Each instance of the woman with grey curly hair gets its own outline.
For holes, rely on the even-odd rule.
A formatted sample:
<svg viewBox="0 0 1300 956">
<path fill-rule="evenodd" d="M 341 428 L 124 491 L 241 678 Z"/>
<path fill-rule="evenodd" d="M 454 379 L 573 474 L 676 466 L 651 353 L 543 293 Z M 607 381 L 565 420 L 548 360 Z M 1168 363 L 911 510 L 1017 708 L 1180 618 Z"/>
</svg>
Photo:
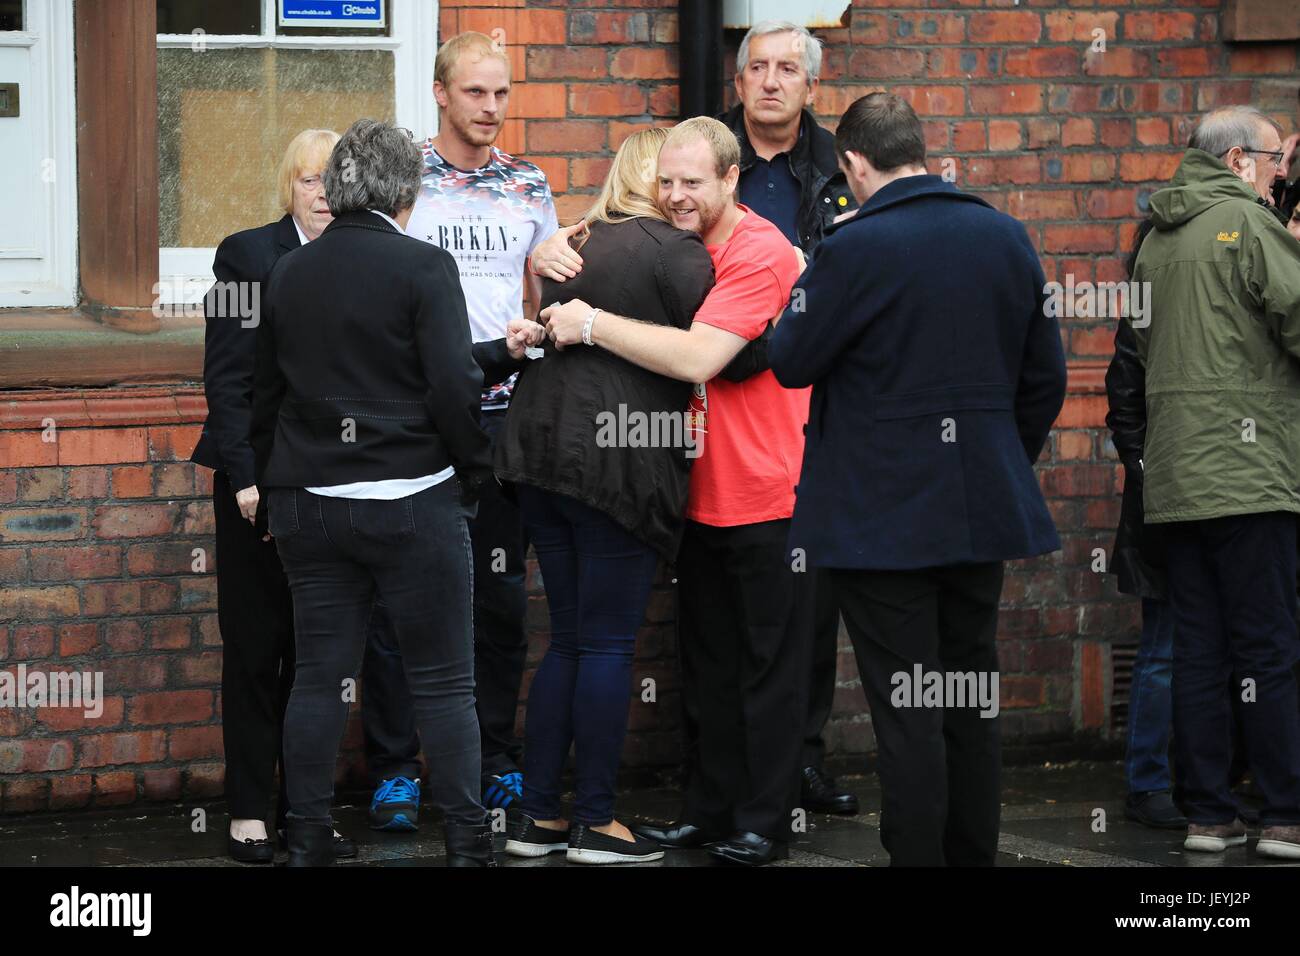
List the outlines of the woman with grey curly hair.
<svg viewBox="0 0 1300 956">
<path fill-rule="evenodd" d="M 274 537 L 292 591 L 297 648 L 295 676 L 284 725 L 284 759 L 287 775 L 289 866 L 329 865 L 333 860 L 330 809 L 336 763 L 373 605 L 380 601 L 400 650 L 430 776 L 432 796 L 444 815 L 448 866 L 492 866 L 491 834 L 479 797 L 480 747 L 474 700 L 470 542 L 466 524 L 482 484 L 492 478 L 488 439 L 477 422 L 485 369 L 491 381 L 503 379 L 541 337 L 541 327 L 518 319 L 505 339 L 473 347 L 457 267 L 450 253 L 404 235 L 424 165 L 407 131 L 369 119 L 355 122 L 332 152 L 323 177 L 333 221 L 315 242 L 284 256 L 269 277 L 259 332 L 253 434 L 259 486 L 267 489 L 270 534 Z"/>
</svg>

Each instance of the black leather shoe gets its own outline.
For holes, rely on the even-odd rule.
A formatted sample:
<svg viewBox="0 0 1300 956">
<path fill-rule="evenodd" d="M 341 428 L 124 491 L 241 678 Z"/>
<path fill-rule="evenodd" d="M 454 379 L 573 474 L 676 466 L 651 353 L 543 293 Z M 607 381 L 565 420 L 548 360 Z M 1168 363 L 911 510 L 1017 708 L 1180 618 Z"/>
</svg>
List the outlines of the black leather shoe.
<svg viewBox="0 0 1300 956">
<path fill-rule="evenodd" d="M 1125 817 L 1149 827 L 1160 829 L 1185 829 L 1188 825 L 1188 820 L 1180 811 L 1167 790 L 1129 794 L 1126 800 Z"/>
<path fill-rule="evenodd" d="M 329 866 L 334 863 L 333 830 L 332 826 L 325 824 L 317 824 L 291 819 L 287 821 L 287 836 L 289 855 L 286 867 L 310 867 Z"/>
<path fill-rule="evenodd" d="M 235 861 L 243 863 L 265 863 L 272 862 L 274 857 L 274 848 L 269 839 L 256 839 L 248 838 L 242 841 L 238 841 L 232 837 L 228 836 L 228 853 Z"/>
<path fill-rule="evenodd" d="M 698 827 L 688 823 L 674 823 L 661 826 L 646 824 L 631 825 L 628 828 L 633 834 L 658 843 L 663 847 L 680 849 L 701 847 L 718 839 L 718 835 L 709 833 Z"/>
<path fill-rule="evenodd" d="M 358 847 L 355 840 L 336 833 L 333 838 L 334 855 L 336 859 L 350 859 L 358 856 Z"/>
<path fill-rule="evenodd" d="M 355 841 L 335 832 L 333 839 L 335 859 L 348 859 L 355 858 L 358 854 L 358 847 Z M 277 831 L 280 845 L 282 849 L 288 849 L 286 831 L 282 825 Z"/>
<path fill-rule="evenodd" d="M 834 778 L 826 774 L 818 768 L 809 766 L 802 770 L 801 799 L 803 808 L 811 812 L 829 814 L 856 815 L 859 811 L 858 797 L 853 793 L 836 789 Z"/>
<path fill-rule="evenodd" d="M 446 845 L 446 867 L 498 867 L 493 851 L 493 834 L 489 824 L 484 823 L 480 825 L 463 825 L 445 824 L 444 829 Z"/>
<path fill-rule="evenodd" d="M 707 848 L 710 855 L 726 862 L 745 865 L 757 866 L 788 858 L 788 847 L 785 843 L 767 838 L 753 832 L 741 831 L 726 839 L 711 843 Z"/>
</svg>

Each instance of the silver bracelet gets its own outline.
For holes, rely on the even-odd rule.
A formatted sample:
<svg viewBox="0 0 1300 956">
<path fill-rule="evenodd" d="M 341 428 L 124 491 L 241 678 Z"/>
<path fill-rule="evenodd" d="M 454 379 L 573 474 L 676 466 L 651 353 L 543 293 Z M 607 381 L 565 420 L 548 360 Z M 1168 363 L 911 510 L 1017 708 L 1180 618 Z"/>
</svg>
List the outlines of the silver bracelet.
<svg viewBox="0 0 1300 956">
<path fill-rule="evenodd" d="M 595 319 L 598 313 L 603 310 L 597 308 L 592 310 L 585 322 L 582 332 L 582 343 L 589 346 L 593 344 L 591 335 Z"/>
</svg>

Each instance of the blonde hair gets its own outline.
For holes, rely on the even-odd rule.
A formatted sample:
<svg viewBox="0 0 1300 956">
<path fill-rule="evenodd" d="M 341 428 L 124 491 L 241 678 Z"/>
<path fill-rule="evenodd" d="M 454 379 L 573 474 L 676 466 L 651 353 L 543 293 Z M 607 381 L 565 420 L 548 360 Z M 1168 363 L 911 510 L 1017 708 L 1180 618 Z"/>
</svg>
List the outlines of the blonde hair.
<svg viewBox="0 0 1300 956">
<path fill-rule="evenodd" d="M 633 134 L 625 139 L 619 148 L 600 192 L 585 218 L 588 223 L 596 221 L 612 223 L 640 216 L 665 220 L 657 205 L 657 161 L 659 150 L 668 138 L 668 131 L 661 128 L 651 128 Z"/>
<path fill-rule="evenodd" d="M 510 60 L 503 49 L 490 37 L 478 31 L 466 31 L 451 37 L 438 50 L 435 61 L 435 80 L 445 88 L 450 86 L 452 73 L 462 55 L 466 53 L 476 54 L 475 61 L 492 55 L 505 61 L 508 77 L 510 72 Z"/>
<path fill-rule="evenodd" d="M 697 139 L 703 139 L 710 147 L 714 157 L 716 172 L 719 178 L 724 177 L 731 166 L 738 166 L 740 161 L 740 147 L 737 137 L 724 123 L 710 117 L 698 116 L 680 122 L 670 130 L 664 146 L 676 147 Z"/>
<path fill-rule="evenodd" d="M 292 213 L 294 181 L 305 171 L 323 171 L 331 153 L 340 136 L 335 131 L 324 129 L 306 129 L 297 134 L 289 143 L 279 166 L 277 177 L 278 199 L 280 207 L 287 213 Z"/>
</svg>

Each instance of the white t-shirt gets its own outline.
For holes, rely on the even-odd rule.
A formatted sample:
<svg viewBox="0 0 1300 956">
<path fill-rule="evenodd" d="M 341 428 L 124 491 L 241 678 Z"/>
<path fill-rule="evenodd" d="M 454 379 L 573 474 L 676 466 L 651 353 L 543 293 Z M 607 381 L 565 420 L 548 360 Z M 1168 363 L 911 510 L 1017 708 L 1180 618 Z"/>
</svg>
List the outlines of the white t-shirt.
<svg viewBox="0 0 1300 956">
<path fill-rule="evenodd" d="M 410 479 L 391 479 L 355 482 L 331 486 L 305 488 L 309 492 L 324 496 L 340 498 L 388 500 L 396 500 L 425 490 L 454 476 L 455 472 L 451 465 L 437 473 Z M 401 227 L 394 219 L 381 211 L 372 208 L 371 212 L 387 221 L 401 233 Z M 309 241 L 295 220 L 295 226 L 298 230 L 301 245 Z"/>
<path fill-rule="evenodd" d="M 526 257 L 558 228 L 553 198 L 544 173 L 536 166 L 491 147 L 488 164 L 468 172 L 450 165 L 427 140 L 420 145 L 427 166 L 420 191 L 406 229 L 407 235 L 442 247 L 456 258 L 467 308 L 473 342 L 502 339 L 510 320 L 521 316 Z M 505 382 L 485 387 L 482 398 L 483 409 L 507 408 L 514 381 L 513 375 Z"/>
</svg>

